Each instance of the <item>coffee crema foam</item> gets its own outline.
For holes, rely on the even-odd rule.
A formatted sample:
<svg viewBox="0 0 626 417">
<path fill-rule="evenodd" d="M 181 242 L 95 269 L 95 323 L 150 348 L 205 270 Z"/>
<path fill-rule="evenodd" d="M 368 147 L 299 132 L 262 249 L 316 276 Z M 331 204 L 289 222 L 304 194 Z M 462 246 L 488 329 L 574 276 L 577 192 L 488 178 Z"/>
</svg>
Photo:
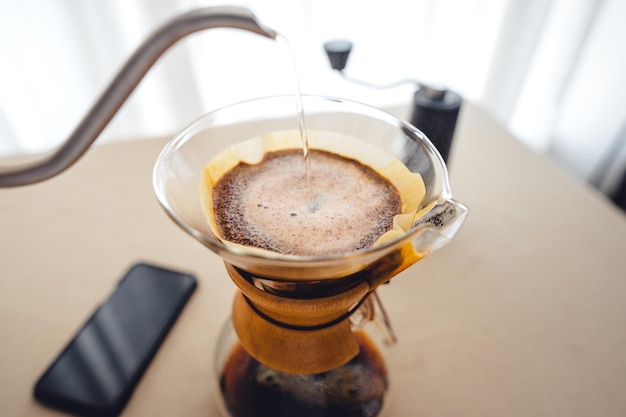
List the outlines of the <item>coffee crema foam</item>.
<svg viewBox="0 0 626 417">
<path fill-rule="evenodd" d="M 272 251 L 287 255 L 318 256 L 352 252 L 372 246 L 378 238 L 393 227 L 393 217 L 401 212 L 401 198 L 393 184 L 369 167 L 355 160 L 320 150 L 311 150 L 311 178 L 315 199 L 310 202 L 301 149 L 287 149 L 266 153 L 259 163 L 249 164 L 242 162 L 225 173 L 213 187 L 213 209 L 217 226 L 222 238 L 231 242 Z"/>
</svg>

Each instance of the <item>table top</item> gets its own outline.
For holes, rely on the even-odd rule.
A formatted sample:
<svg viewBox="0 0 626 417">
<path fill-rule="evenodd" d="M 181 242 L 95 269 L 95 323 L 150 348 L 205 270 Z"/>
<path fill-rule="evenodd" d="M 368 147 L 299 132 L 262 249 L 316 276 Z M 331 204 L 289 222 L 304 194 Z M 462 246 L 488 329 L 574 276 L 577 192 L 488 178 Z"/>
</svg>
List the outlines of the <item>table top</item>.
<svg viewBox="0 0 626 417">
<path fill-rule="evenodd" d="M 626 416 L 626 217 L 598 193 L 573 180 L 544 157 L 532 153 L 476 105 L 467 104 L 462 112 L 450 161 L 451 185 L 455 198 L 471 207 L 467 221 L 452 242 L 402 273 L 379 291 L 400 341 L 391 351 L 391 395 L 388 416 Z M 46 182 L 21 188 L 0 190 L 0 320 L 3 338 L 0 347 L 0 414 L 8 416 L 50 416 L 59 414 L 40 405 L 31 398 L 35 381 L 130 265 L 142 260 L 192 272 L 200 278 L 198 288 L 143 377 L 122 415 L 127 416 L 218 416 L 215 398 L 216 381 L 213 370 L 213 354 L 218 332 L 229 314 L 235 287 L 226 274 L 221 259 L 188 236 L 168 219 L 154 197 L 151 182 L 152 167 L 165 140 L 139 140 L 98 146 L 65 173 Z"/>
</svg>

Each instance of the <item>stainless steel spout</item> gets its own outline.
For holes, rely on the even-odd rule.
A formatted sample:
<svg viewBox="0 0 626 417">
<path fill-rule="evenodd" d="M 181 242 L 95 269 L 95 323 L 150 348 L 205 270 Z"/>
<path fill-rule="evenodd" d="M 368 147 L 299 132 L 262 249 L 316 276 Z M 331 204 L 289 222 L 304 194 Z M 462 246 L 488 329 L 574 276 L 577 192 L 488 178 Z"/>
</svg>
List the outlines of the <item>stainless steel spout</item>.
<svg viewBox="0 0 626 417">
<path fill-rule="evenodd" d="M 276 32 L 260 24 L 248 9 L 235 7 L 209 7 L 190 11 L 172 19 L 155 31 L 132 55 L 113 79 L 100 97 L 66 141 L 48 157 L 29 165 L 7 168 L 0 168 L 0 187 L 10 187 L 26 185 L 42 181 L 61 173 L 79 159 L 105 128 L 146 74 L 164 52 L 179 40 L 190 34 L 210 28 L 232 28 L 241 29 L 273 39 L 277 36 Z"/>
</svg>

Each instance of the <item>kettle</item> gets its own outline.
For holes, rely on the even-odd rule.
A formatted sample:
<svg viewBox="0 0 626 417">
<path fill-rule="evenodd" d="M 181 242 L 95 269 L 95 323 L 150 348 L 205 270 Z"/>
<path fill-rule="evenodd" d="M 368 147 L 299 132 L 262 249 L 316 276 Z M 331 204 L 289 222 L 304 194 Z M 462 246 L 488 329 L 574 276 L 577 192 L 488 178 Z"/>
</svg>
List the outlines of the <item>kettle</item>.
<svg viewBox="0 0 626 417">
<path fill-rule="evenodd" d="M 143 42 L 125 63 L 109 84 L 102 94 L 75 129 L 62 145 L 49 156 L 28 165 L 0 168 L 0 187 L 13 187 L 31 184 L 46 180 L 59 174 L 75 163 L 87 150 L 109 123 L 146 74 L 164 52 L 181 39 L 193 33 L 212 28 L 234 28 L 248 31 L 272 39 L 276 39 L 277 33 L 259 23 L 254 15 L 247 9 L 239 7 L 223 7 L 219 6 L 196 9 L 180 15 L 165 23 Z"/>
</svg>

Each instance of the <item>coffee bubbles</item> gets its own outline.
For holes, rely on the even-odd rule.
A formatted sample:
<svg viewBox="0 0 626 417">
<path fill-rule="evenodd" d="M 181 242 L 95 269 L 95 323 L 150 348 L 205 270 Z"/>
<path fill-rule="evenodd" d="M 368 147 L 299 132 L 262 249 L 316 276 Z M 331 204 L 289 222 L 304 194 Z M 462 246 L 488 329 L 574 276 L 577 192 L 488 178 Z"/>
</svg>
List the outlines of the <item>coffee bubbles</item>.
<svg viewBox="0 0 626 417">
<path fill-rule="evenodd" d="M 296 149 L 268 153 L 258 164 L 241 163 L 229 171 L 218 181 L 213 190 L 213 207 L 218 228 L 222 237 L 228 241 L 290 255 L 318 256 L 351 252 L 369 247 L 383 234 L 393 226 L 393 217 L 400 213 L 401 205 L 399 193 L 392 184 L 373 170 L 357 161 L 328 152 L 317 150 L 310 151 L 311 165 L 311 176 L 314 192 L 313 203 L 309 198 L 301 151 Z"/>
</svg>

